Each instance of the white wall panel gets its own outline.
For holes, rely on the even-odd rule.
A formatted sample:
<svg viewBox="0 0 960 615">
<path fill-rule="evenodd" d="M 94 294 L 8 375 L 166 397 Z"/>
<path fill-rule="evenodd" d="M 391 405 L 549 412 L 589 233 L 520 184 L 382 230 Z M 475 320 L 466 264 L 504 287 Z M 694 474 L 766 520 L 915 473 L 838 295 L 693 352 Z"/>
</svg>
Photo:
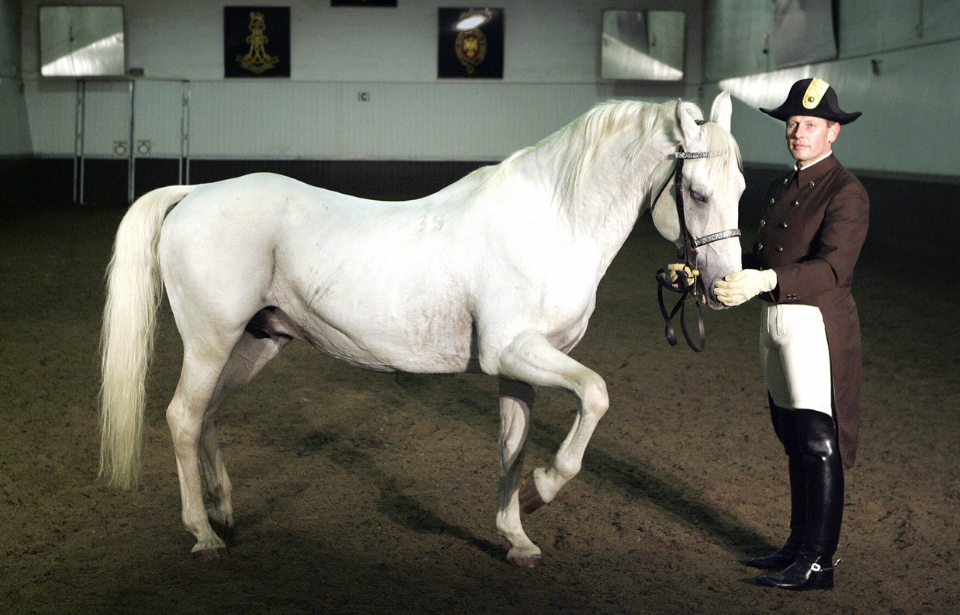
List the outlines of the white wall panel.
<svg viewBox="0 0 960 615">
<path fill-rule="evenodd" d="M 25 98 L 21 91 L 22 81 L 18 79 L 0 76 L 0 107 L 3 111 L 3 120 L 0 124 L 0 157 L 7 156 L 22 156 L 31 154 L 31 145 L 29 131 L 29 123 Z"/>
<path fill-rule="evenodd" d="M 101 81 L 89 81 L 86 86 L 84 151 L 87 156 L 96 157 L 108 157 L 127 158 L 130 145 L 130 117 L 131 107 L 129 82 Z M 126 148 L 120 152 L 115 148 L 118 142 L 126 143 Z"/>
<path fill-rule="evenodd" d="M 784 100 L 792 82 L 815 75 L 836 86 L 843 109 L 864 111 L 863 118 L 843 128 L 834 150 L 849 168 L 885 173 L 940 176 L 951 182 L 960 176 L 960 142 L 948 136 L 960 133 L 960 74 L 960 0 L 840 0 L 839 60 L 771 72 L 756 60 L 757 31 L 738 41 L 744 15 L 752 10 L 758 14 L 771 10 L 769 0 L 707 0 L 704 13 L 711 24 L 706 39 L 722 42 L 722 58 L 715 57 L 716 46 L 709 44 L 704 66 L 711 82 L 704 87 L 708 93 L 721 88 L 730 89 L 737 100 L 733 126 L 746 162 L 769 164 L 791 162 L 783 142 L 783 124 L 758 112 L 757 107 L 776 107 Z"/>
<path fill-rule="evenodd" d="M 53 155 L 62 155 L 73 156 L 75 151 L 76 83 L 68 80 L 46 81 L 24 80 L 26 106 L 29 113 L 29 127 L 33 153 L 40 156 Z"/>
<path fill-rule="evenodd" d="M 272 81 L 243 80 L 232 82 L 199 82 L 190 84 L 190 156 L 210 157 L 215 156 L 250 158 L 291 157 L 313 158 L 317 151 L 329 148 L 336 133 L 334 108 L 337 104 L 335 87 L 325 89 L 315 83 L 292 83 L 278 84 Z"/>
<path fill-rule="evenodd" d="M 0 157 L 29 155 L 31 151 L 28 116 L 25 97 L 22 92 L 23 84 L 19 74 L 19 69 L 21 54 L 18 3 L 11 0 L 0 0 L 0 105 L 3 120 L 0 124 Z"/>
<path fill-rule="evenodd" d="M 863 117 L 843 127 L 834 150 L 845 165 L 852 169 L 924 175 L 960 176 L 960 142 L 953 137 L 960 132 L 960 107 L 953 103 L 960 98 L 960 40 L 949 43 L 881 54 L 873 58 L 859 58 L 725 80 L 718 85 L 733 92 L 736 102 L 733 129 L 746 162 L 791 164 L 784 142 L 784 123 L 760 113 L 757 107 L 776 107 L 784 100 L 791 84 L 799 79 L 815 75 L 832 84 L 838 92 L 841 106 L 845 111 L 863 111 Z M 873 75 L 871 59 L 880 59 L 881 75 Z"/>
<path fill-rule="evenodd" d="M 291 8 L 292 81 L 324 81 L 419 82 L 436 81 L 437 7 L 459 5 L 441 0 L 401 0 L 397 8 L 333 7 L 326 0 L 288 0 L 278 3 Z M 687 11 L 688 66 L 693 84 L 699 80 L 699 48 L 702 0 L 620 0 L 613 6 L 605 0 L 579 0 L 575 2 L 557 2 L 553 0 L 502 0 L 495 5 L 505 11 L 506 39 L 504 82 L 596 82 L 601 12 L 604 8 L 631 9 L 666 9 Z M 223 79 L 223 2 L 212 0 L 177 1 L 169 0 L 115 0 L 124 6 L 127 26 L 126 42 L 129 66 L 143 69 L 147 78 L 198 81 Z M 22 0 L 23 72 L 29 74 L 37 73 L 37 6 L 46 0 Z M 58 0 L 58 3 L 83 3 L 83 0 Z"/>
<path fill-rule="evenodd" d="M 846 58 L 867 54 L 873 54 L 895 49 L 945 41 L 960 37 L 960 2 L 956 0 L 844 0 L 841 4 L 840 16 L 841 42 L 841 56 Z"/>
<path fill-rule="evenodd" d="M 468 83 L 434 84 L 378 83 L 288 83 L 282 88 L 283 96 L 277 96 L 278 85 L 268 82 L 245 81 L 232 83 L 202 82 L 190 84 L 191 157 L 291 158 L 322 159 L 342 158 L 383 159 L 497 160 L 520 148 L 532 145 L 578 116 L 598 100 L 596 86 L 584 84 L 500 84 L 496 87 Z M 361 92 L 370 94 L 367 103 L 358 99 Z"/>
<path fill-rule="evenodd" d="M 616 95 L 649 98 L 696 98 L 700 78 L 701 0 L 619 0 L 614 8 L 605 0 L 586 0 L 558 3 L 552 0 L 505 0 L 496 6 L 505 10 L 505 63 L 503 80 L 441 80 L 437 78 L 437 8 L 451 4 L 440 0 L 402 0 L 396 9 L 335 8 L 323 0 L 290 0 L 292 59 L 291 79 L 223 79 L 223 2 L 207 0 L 186 3 L 163 0 L 117 0 L 125 8 L 128 66 L 143 69 L 145 77 L 137 80 L 136 139 L 151 141 L 151 156 L 179 156 L 179 83 L 190 81 L 190 156 L 215 157 L 440 160 L 498 159 L 545 136 L 587 109 L 594 101 Z M 620 84 L 598 80 L 600 17 L 604 9 L 686 9 L 686 81 L 678 84 Z M 42 0 L 23 0 L 22 28 L 23 72 L 31 94 L 27 107 L 37 126 L 32 133 L 34 152 L 49 155 L 73 154 L 73 83 L 43 81 L 37 75 L 36 9 Z M 109 121 L 93 113 L 86 128 L 110 133 L 90 136 L 98 153 L 122 138 Z M 98 101 L 123 121 L 129 112 Z M 359 91 L 370 91 L 370 102 L 361 103 L 357 98 Z"/>
<path fill-rule="evenodd" d="M 769 70 L 773 67 L 772 53 L 764 53 L 770 46 L 770 37 L 773 31 L 773 14 L 770 0 L 707 0 L 704 9 L 704 18 L 706 26 L 704 32 L 703 65 L 705 80 L 714 81 L 726 77 L 751 74 Z"/>
<path fill-rule="evenodd" d="M 149 145 L 149 153 L 143 155 L 138 149 L 138 156 L 169 157 L 180 157 L 181 123 L 183 108 L 183 83 L 174 81 L 161 81 L 137 80 L 135 93 L 136 99 L 136 125 L 135 142 L 147 141 Z"/>
</svg>

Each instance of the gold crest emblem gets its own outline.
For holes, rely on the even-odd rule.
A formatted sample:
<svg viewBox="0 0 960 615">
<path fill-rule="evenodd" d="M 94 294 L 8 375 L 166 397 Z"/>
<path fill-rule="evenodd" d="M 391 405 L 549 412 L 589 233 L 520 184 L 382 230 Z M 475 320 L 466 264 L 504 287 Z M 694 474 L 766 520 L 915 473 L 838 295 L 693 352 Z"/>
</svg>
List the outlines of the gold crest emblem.
<svg viewBox="0 0 960 615">
<path fill-rule="evenodd" d="M 487 52 L 487 43 L 486 38 L 479 27 L 471 30 L 460 32 L 457 37 L 455 44 L 455 49 L 458 60 L 465 66 L 468 74 L 472 74 L 477 66 L 483 62 Z M 464 14 L 461 18 L 462 19 L 468 15 Z"/>
<path fill-rule="evenodd" d="M 236 60 L 245 69 L 258 74 L 275 67 L 280 57 L 269 55 L 266 50 L 266 45 L 269 41 L 268 37 L 264 35 L 266 24 L 263 13 L 251 11 L 249 27 L 251 34 L 246 37 L 246 42 L 250 44 L 249 52 L 243 56 L 237 56 Z"/>
<path fill-rule="evenodd" d="M 824 94 L 830 86 L 828 83 L 818 78 L 814 78 L 804 94 L 802 101 L 804 108 L 809 109 L 815 109 L 820 103 Z"/>
</svg>

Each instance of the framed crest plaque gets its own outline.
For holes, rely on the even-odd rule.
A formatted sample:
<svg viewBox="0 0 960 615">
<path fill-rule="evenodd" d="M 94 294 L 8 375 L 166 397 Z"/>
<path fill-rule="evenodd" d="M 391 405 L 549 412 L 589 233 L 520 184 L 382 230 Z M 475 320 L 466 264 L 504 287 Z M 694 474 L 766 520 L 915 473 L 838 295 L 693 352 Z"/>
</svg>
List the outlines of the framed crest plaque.
<svg viewBox="0 0 960 615">
<path fill-rule="evenodd" d="M 500 9 L 438 8 L 438 78 L 503 79 L 504 40 L 504 11 Z"/>
<path fill-rule="evenodd" d="M 224 7 L 224 76 L 228 78 L 245 77 L 290 77 L 290 7 Z"/>
</svg>

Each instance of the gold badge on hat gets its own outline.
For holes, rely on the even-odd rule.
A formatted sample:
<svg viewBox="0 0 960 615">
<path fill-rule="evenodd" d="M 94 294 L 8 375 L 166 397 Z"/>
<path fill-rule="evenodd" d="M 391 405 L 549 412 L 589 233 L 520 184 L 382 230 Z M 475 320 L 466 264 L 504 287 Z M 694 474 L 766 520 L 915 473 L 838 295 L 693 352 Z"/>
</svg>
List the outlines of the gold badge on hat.
<svg viewBox="0 0 960 615">
<path fill-rule="evenodd" d="M 814 78 L 808 87 L 803 97 L 802 102 L 804 108 L 809 109 L 815 109 L 820 103 L 823 96 L 830 86 L 828 83 L 818 78 Z"/>
</svg>

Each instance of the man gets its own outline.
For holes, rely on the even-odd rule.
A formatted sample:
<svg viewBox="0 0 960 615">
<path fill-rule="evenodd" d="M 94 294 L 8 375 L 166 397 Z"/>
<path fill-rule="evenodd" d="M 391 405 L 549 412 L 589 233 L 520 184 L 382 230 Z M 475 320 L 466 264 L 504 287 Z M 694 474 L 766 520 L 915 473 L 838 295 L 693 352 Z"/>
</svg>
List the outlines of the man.
<svg viewBox="0 0 960 615">
<path fill-rule="evenodd" d="M 787 148 L 796 161 L 795 170 L 773 184 L 766 198 L 767 207 L 753 252 L 745 257 L 745 269 L 716 282 L 715 295 L 727 306 L 736 306 L 759 294 L 763 301 L 760 341 L 761 362 L 774 429 L 788 456 L 791 497 L 790 535 L 783 547 L 771 555 L 750 560 L 747 565 L 773 571 L 756 579 L 762 585 L 797 590 L 833 588 L 834 555 L 838 546 L 844 495 L 844 468 L 853 466 L 858 441 L 861 356 L 858 310 L 851 293 L 852 273 L 868 230 L 869 199 L 862 185 L 831 153 L 842 126 L 862 115 L 840 111 L 835 90 L 821 79 L 805 79 L 793 84 L 786 101 L 779 108 L 759 110 L 786 123 Z"/>
</svg>

